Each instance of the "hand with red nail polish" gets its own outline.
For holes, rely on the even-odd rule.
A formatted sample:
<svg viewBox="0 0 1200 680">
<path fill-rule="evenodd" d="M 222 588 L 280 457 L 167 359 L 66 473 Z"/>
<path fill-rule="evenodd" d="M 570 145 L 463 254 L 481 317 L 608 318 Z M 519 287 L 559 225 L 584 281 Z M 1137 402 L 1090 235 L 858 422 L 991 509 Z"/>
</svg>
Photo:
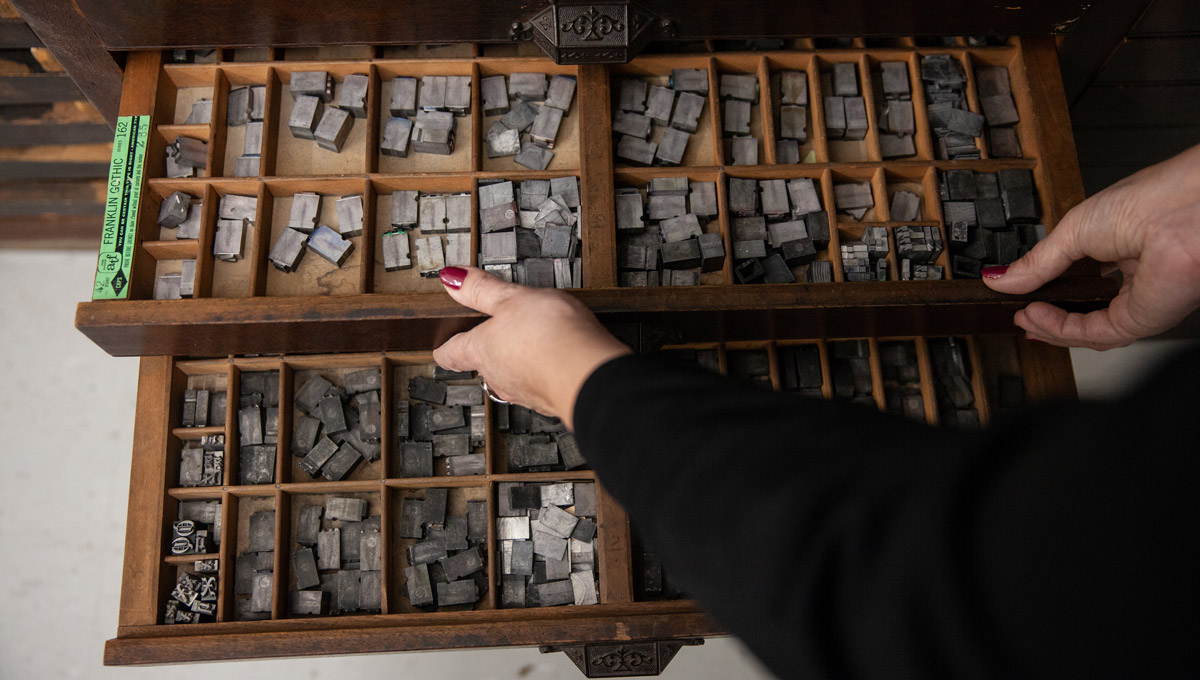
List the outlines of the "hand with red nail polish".
<svg viewBox="0 0 1200 680">
<path fill-rule="evenodd" d="M 543 414 L 558 417 L 571 430 L 575 400 L 582 385 L 594 370 L 611 359 L 631 353 L 630 349 L 611 335 L 582 303 L 561 291 L 528 287 L 506 282 L 477 268 L 448 267 L 441 270 L 440 278 L 448 293 L 460 304 L 487 314 L 491 317 L 472 330 L 454 336 L 433 352 L 435 361 L 445 368 L 458 371 L 477 371 L 499 398 L 531 408 Z"/>
<path fill-rule="evenodd" d="M 1085 347 L 1101 350 L 1125 346 L 1137 339 L 1168 331 L 1200 306 L 1200 145 L 1171 159 L 1130 176 L 1079 204 L 1031 251 L 1007 267 L 988 267 L 981 272 L 986 285 L 1001 293 L 1028 294 L 1063 273 L 1074 262 L 1085 257 L 1112 264 L 1123 273 L 1123 286 L 1107 308 L 1086 314 L 1070 313 L 1046 302 L 1034 302 L 1016 313 L 1013 321 L 1030 335 L 1052 345 Z"/>
</svg>

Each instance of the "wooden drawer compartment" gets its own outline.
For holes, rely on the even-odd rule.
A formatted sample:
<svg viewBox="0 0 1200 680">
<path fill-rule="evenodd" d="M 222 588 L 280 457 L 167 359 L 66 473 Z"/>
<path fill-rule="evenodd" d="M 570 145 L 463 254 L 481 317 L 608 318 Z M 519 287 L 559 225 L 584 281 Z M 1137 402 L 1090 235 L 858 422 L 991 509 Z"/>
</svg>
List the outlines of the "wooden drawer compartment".
<svg viewBox="0 0 1200 680">
<path fill-rule="evenodd" d="M 404 477 L 393 425 L 397 400 L 408 399 L 407 379 L 433 372 L 429 352 L 390 352 L 185 359 L 148 356 L 141 361 L 119 628 L 105 650 L 105 664 L 120 665 L 345 653 L 535 645 L 557 648 L 596 643 L 682 642 L 722 632 L 693 602 L 645 592 L 638 573 L 645 560 L 627 516 L 585 467 L 566 471 L 512 472 L 507 466 L 495 404 L 484 405 L 483 475 L 448 476 L 440 465 L 431 477 Z M 871 402 L 895 411 L 897 390 L 912 398 L 909 415 L 933 424 L 953 419 L 938 400 L 937 354 L 949 346 L 945 338 L 903 337 L 692 344 L 664 348 L 675 356 L 785 390 L 800 388 L 827 398 L 850 398 L 840 364 L 852 349 L 870 372 Z M 599 604 L 513 609 L 500 606 L 501 563 L 496 524 L 502 483 L 565 482 L 596 484 L 596 568 Z M 297 583 L 290 556 L 297 546 L 301 510 L 334 496 L 365 499 L 367 516 L 379 516 L 380 554 L 378 613 L 298 617 L 288 595 Z M 481 547 L 488 588 L 473 610 L 422 612 L 410 605 L 405 585 L 406 549 L 414 540 L 403 537 L 402 514 L 406 499 L 419 498 L 437 488 L 447 489 L 449 514 L 458 516 L 471 501 L 485 503 L 489 530 Z M 289 445 L 297 417 L 294 397 L 313 373 L 343 387 L 348 374 L 366 368 L 379 368 L 382 434 L 378 462 L 358 466 L 343 482 L 314 479 L 300 469 Z M 969 336 L 956 339 L 968 371 L 972 407 L 983 424 L 1000 417 L 1015 395 L 1030 403 L 1075 396 L 1067 351 L 1007 336 Z M 278 403 L 278 430 L 269 477 L 246 482 L 239 467 L 247 466 L 237 413 L 243 384 L 258 380 L 263 404 Z M 165 611 L 179 573 L 193 571 L 195 559 L 218 559 L 213 623 L 163 625 Z M 223 470 L 212 486 L 179 487 L 181 449 L 216 434 L 225 437 Z M 171 555 L 172 522 L 182 514 L 205 513 L 220 526 L 220 542 L 203 555 Z M 225 421 L 219 425 L 184 427 L 183 393 L 189 389 L 225 390 Z M 252 620 L 243 620 L 255 596 L 239 591 L 238 556 L 255 550 L 268 552 L 263 565 L 274 581 Z M 798 384 L 790 367 L 804 362 L 809 370 L 805 385 Z M 902 355 L 907 370 L 897 374 L 893 357 Z M 321 529 L 339 526 L 327 518 Z"/>
<path fill-rule="evenodd" d="M 1033 172 L 1043 223 L 1051 228 L 1083 196 L 1052 39 L 1016 38 L 997 46 L 926 47 L 911 38 L 857 40 L 847 49 L 816 49 L 813 40 L 790 41 L 788 51 L 720 52 L 644 56 L 622 66 L 559 66 L 541 57 L 497 55 L 513 48 L 468 46 L 425 51 L 376 48 L 218 50 L 213 64 L 163 64 L 160 52 L 130 53 L 121 113 L 151 115 L 151 133 L 129 300 L 81 303 L 75 320 L 78 328 L 113 355 L 178 355 L 371 350 L 386 333 L 394 350 L 424 349 L 479 321 L 478 315 L 453 303 L 434 282 L 409 271 L 383 272 L 380 239 L 387 228 L 392 190 L 472 193 L 471 262 L 477 262 L 480 235 L 476 193 L 481 181 L 579 177 L 582 288 L 570 291 L 609 322 L 660 322 L 687 341 L 754 340 L 769 326 L 792 336 L 1001 332 L 1011 330 L 1011 313 L 1033 299 L 1052 300 L 1073 309 L 1093 309 L 1115 294 L 1115 287 L 1087 265 L 1029 297 L 1001 297 L 978 281 L 955 278 L 946 253 L 935 263 L 947 268 L 943 281 L 899 281 L 891 200 L 896 191 L 910 191 L 922 199 L 918 220 L 905 225 L 932 227 L 949 243 L 939 192 L 939 172 L 966 169 L 987 173 L 1016 168 Z M 704 285 L 638 289 L 620 288 L 614 193 L 620 187 L 644 187 L 652 178 L 681 177 L 717 184 L 719 213 L 707 227 L 732 252 L 728 186 L 730 179 L 813 179 L 832 234 L 818 258 L 832 265 L 833 283 L 736 285 L 730 256 L 721 270 L 703 276 Z M 1015 126 L 1021 158 L 992 159 L 981 137 L 981 160 L 937 160 L 920 76 L 922 57 L 948 54 L 963 65 L 970 110 L 980 112 L 975 67 L 1006 66 L 1020 120 Z M 630 77 L 661 84 L 674 68 L 707 68 L 712 87 L 681 167 L 632 167 L 615 157 L 611 115 L 621 82 Z M 526 170 L 507 157 L 488 159 L 483 138 L 495 117 L 485 116 L 480 99 L 480 79 L 525 71 L 575 76 L 576 98 L 561 126 L 554 156 L 546 171 Z M 456 75 L 471 77 L 473 103 L 470 114 L 460 118 L 455 152 L 448 156 L 414 154 L 399 159 L 379 153 L 393 76 Z M 365 226 L 350 260 L 337 271 L 310 255 L 295 273 L 279 273 L 266 262 L 270 246 L 286 224 L 292 195 L 310 190 L 328 196 L 363 195 Z M 341 153 L 325 151 L 287 131 L 292 73 L 327 70 L 338 84 L 349 74 L 368 75 L 367 118 L 356 119 Z M 906 64 L 915 116 L 914 154 L 900 160 L 884 160 L 880 142 L 878 105 L 870 83 L 883 62 Z M 870 128 L 862 141 L 834 141 L 825 136 L 822 78 L 838 65 L 852 64 L 866 100 Z M 760 91 L 749 122 L 759 150 L 756 165 L 733 165 L 718 86 L 721 74 L 751 74 Z M 784 70 L 805 72 L 809 84 L 808 139 L 799 147 L 807 163 L 779 164 L 776 77 Z M 225 125 L 229 91 L 247 85 L 266 86 L 264 137 L 257 177 L 232 177 L 245 128 Z M 240 263 L 221 262 L 211 255 L 218 199 L 229 194 L 253 196 L 258 213 Z M 867 226 L 884 227 L 893 245 L 887 281 L 848 282 L 841 263 L 839 243 L 861 238 Z M 205 203 L 199 239 L 179 240 L 156 224 L 160 202 L 174 191 L 186 192 Z M 208 141 L 207 178 L 165 178 L 164 147 L 182 135 Z M 155 275 L 176 270 L 183 259 L 196 259 L 195 299 L 153 300 Z M 834 187 L 847 182 L 868 182 L 876 205 L 861 223 L 835 211 Z M 213 121 L 206 125 L 183 125 L 192 100 L 212 97 Z"/>
</svg>

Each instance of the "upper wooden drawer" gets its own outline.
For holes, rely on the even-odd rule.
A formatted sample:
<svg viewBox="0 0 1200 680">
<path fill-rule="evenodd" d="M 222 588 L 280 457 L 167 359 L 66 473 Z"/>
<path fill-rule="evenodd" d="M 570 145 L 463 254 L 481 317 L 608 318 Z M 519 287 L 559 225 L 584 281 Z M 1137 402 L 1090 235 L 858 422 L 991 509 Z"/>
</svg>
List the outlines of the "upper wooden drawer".
<svg viewBox="0 0 1200 680">
<path fill-rule="evenodd" d="M 1087 267 L 1027 297 L 993 295 L 979 280 L 963 280 L 952 265 L 950 221 L 943 211 L 945 173 L 1022 171 L 1033 177 L 1041 223 L 1050 229 L 1083 196 L 1053 46 L 1049 39 L 1011 39 L 994 46 L 925 47 L 923 40 L 855 40 L 851 49 L 820 50 L 812 40 L 791 41 L 791 49 L 769 52 L 719 52 L 645 56 L 621 66 L 559 66 L 541 57 L 515 56 L 512 46 L 451 48 L 456 57 L 430 58 L 439 51 L 381 48 L 322 48 L 310 50 L 218 50 L 215 64 L 164 64 L 158 51 L 130 54 L 121 113 L 151 115 L 152 124 L 129 300 L 81 303 L 75 320 L 78 328 L 113 355 L 218 355 L 236 353 L 363 350 L 377 347 L 382 336 L 393 350 L 427 348 L 480 321 L 479 315 L 452 302 L 435 280 L 384 268 L 382 238 L 390 228 L 393 191 L 471 194 L 470 264 L 480 262 L 479 187 L 489 182 L 579 178 L 580 289 L 571 291 L 607 321 L 654 322 L 681 341 L 820 335 L 967 333 L 1010 331 L 1012 312 L 1034 298 L 1082 309 L 1105 303 L 1115 288 Z M 622 250 L 629 241 L 618 233 L 614 197 L 619 190 L 644 192 L 649 181 L 674 176 L 711 186 L 715 208 L 702 230 L 720 235 L 724 263 L 691 286 L 632 288 Z M 832 283 L 804 283 L 806 264 L 791 268 L 799 283 L 737 285 L 734 182 L 811 180 L 829 235 L 815 257 L 829 267 Z M 674 68 L 706 69 L 709 83 L 700 118 L 679 167 L 634 167 L 616 155 L 613 119 L 623 82 L 666 85 Z M 485 114 L 479 92 L 483 78 L 533 71 L 576 78 L 577 87 L 546 170 L 531 170 L 487 153 L 486 134 L 498 117 Z M 972 112 L 983 112 L 977 73 L 986 66 L 1006 70 L 1019 120 L 1014 127 L 1019 157 L 992 158 L 987 137 L 975 139 L 979 160 L 940 159 L 922 81 L 922 62 L 944 56 L 963 68 L 962 97 Z M 418 154 L 398 158 L 381 152 L 393 78 L 451 74 L 471 79 L 471 113 L 458 117 L 456 145 L 451 155 Z M 294 196 L 307 191 L 328 197 L 320 222 L 334 224 L 333 198 L 361 194 L 365 227 L 340 269 L 310 254 L 292 274 L 269 267 L 267 254 L 287 225 Z M 366 117 L 355 119 L 341 152 L 326 151 L 286 130 L 293 100 L 287 89 L 294 73 L 327 70 L 337 85 L 353 73 L 367 76 Z M 891 159 L 882 135 L 884 95 L 877 81 L 886 62 L 900 65 L 910 84 L 914 121 L 911 153 Z M 869 128 L 859 141 L 834 140 L 826 132 L 831 73 L 845 68 L 860 82 Z M 247 128 L 225 124 L 230 92 L 246 86 L 264 87 L 263 142 L 254 177 L 234 177 Z M 213 256 L 218 202 L 226 195 L 246 195 L 255 205 L 255 223 L 247 230 L 242 260 L 228 263 Z M 753 164 L 737 165 L 726 119 L 735 113 L 719 90 L 722 77 L 744 74 L 757 86 L 757 100 L 746 105 Z M 936 260 L 942 280 L 902 280 L 897 231 L 923 228 L 946 246 Z M 791 151 L 782 150 L 780 73 L 798 72 L 808 85 L 805 138 Z M 885 281 L 853 282 L 843 264 L 842 245 L 867 240 L 876 228 L 888 244 Z M 186 240 L 157 225 L 161 203 L 177 191 L 201 202 L 198 238 Z M 163 149 L 181 136 L 207 142 L 206 168 L 198 178 L 167 178 Z M 187 259 L 195 262 L 194 300 L 153 300 L 156 276 L 178 270 Z M 874 206 L 859 221 L 838 210 L 836 193 L 847 184 L 861 184 Z M 186 124 L 194 100 L 213 100 L 211 123 Z M 920 202 L 915 214 L 893 215 L 895 195 L 904 191 Z M 792 152 L 806 162 L 781 163 Z"/>
</svg>

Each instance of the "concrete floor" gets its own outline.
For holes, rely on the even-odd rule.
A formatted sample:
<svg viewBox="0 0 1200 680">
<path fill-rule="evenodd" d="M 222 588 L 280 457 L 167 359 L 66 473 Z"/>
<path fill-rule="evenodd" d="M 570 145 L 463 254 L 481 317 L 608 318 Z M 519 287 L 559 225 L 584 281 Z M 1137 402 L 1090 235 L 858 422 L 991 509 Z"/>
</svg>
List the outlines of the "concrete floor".
<svg viewBox="0 0 1200 680">
<path fill-rule="evenodd" d="M 73 329 L 74 306 L 90 292 L 95 254 L 68 252 L 0 251 L 0 290 L 5 291 L 0 340 L 0 431 L 4 433 L 7 465 L 0 486 L 0 678 L 212 678 L 213 666 L 119 669 L 101 667 L 102 644 L 116 631 L 138 360 L 110 358 Z M 541 679 L 582 677 L 562 655 L 540 655 L 534 648 L 227 663 L 219 667 L 222 678 L 400 678 Z M 1151 342 L 1104 354 L 1087 351 L 1073 352 L 1081 396 L 1107 397 L 1142 375 L 1180 343 Z M 718 638 L 701 647 L 682 650 L 662 677 L 699 679 L 770 678 L 737 641 Z"/>
</svg>

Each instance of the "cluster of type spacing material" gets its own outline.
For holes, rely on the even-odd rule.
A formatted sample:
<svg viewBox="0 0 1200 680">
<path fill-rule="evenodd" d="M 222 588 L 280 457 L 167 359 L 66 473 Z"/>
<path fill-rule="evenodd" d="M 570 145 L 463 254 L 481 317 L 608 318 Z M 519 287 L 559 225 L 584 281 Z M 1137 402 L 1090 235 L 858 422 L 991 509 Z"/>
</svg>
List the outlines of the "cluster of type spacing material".
<svg viewBox="0 0 1200 680">
<path fill-rule="evenodd" d="M 923 423 L 926 417 L 916 346 L 913 341 L 891 341 L 879 343 L 879 348 L 886 410 Z"/>
<path fill-rule="evenodd" d="M 365 118 L 367 91 L 369 79 L 367 75 L 355 74 L 344 76 L 338 103 L 333 105 L 335 86 L 333 76 L 325 71 L 293 72 L 289 85 L 289 91 L 293 99 L 293 107 L 288 122 L 289 129 L 295 138 L 315 141 L 320 148 L 339 153 L 351 131 L 355 118 Z"/>
<path fill-rule="evenodd" d="M 310 249 L 323 259 L 338 268 L 346 261 L 354 249 L 354 244 L 350 239 L 363 234 L 364 207 L 362 194 L 342 196 L 335 199 L 335 207 L 338 223 L 337 230 L 323 224 L 318 224 L 323 196 L 312 191 L 293 194 L 288 224 L 272 246 L 268 258 L 274 267 L 280 271 L 290 273 L 297 269 L 306 251 Z"/>
<path fill-rule="evenodd" d="M 250 596 L 237 598 L 236 620 L 260 620 L 271 618 L 274 583 L 275 510 L 263 510 L 252 513 L 249 518 L 247 548 L 235 557 L 234 596 Z"/>
<path fill-rule="evenodd" d="M 498 517 L 496 530 L 501 564 L 501 607 L 513 608 L 598 604 L 596 544 L 596 500 L 594 483 L 550 482 L 546 483 L 500 483 L 497 490 Z"/>
<path fill-rule="evenodd" d="M 547 180 L 529 179 L 517 183 L 507 180 L 481 181 L 478 189 L 480 237 L 479 263 L 487 271 L 505 280 L 535 287 L 554 288 L 577 288 L 582 286 L 582 257 L 579 181 L 575 175 Z"/>
<path fill-rule="evenodd" d="M 218 602 L 218 573 L 219 559 L 195 561 L 192 572 L 180 569 L 174 586 L 165 605 L 163 620 L 163 624 L 181 624 L 211 622 L 215 621 Z"/>
<path fill-rule="evenodd" d="M 832 70 L 821 73 L 823 93 L 828 93 L 823 98 L 826 133 L 828 140 L 858 141 L 864 139 L 869 129 L 869 122 L 865 100 L 861 91 L 857 64 L 850 62 L 832 64 Z"/>
<path fill-rule="evenodd" d="M 442 608 L 470 609 L 487 593 L 488 581 L 486 570 L 487 500 L 466 501 L 466 516 L 447 516 L 448 488 L 431 488 L 423 490 L 423 498 L 409 496 L 402 499 L 399 538 L 415 540 L 406 550 L 405 587 L 409 605 L 421 610 L 432 611 Z"/>
<path fill-rule="evenodd" d="M 709 92 L 708 69 L 673 69 L 667 88 L 650 84 L 642 80 L 630 78 L 619 81 L 619 95 L 612 125 L 613 134 L 618 137 L 615 154 L 620 160 L 636 165 L 678 165 L 682 163 L 691 134 L 695 133 Z M 664 129 L 658 142 L 650 141 L 656 124 Z M 757 81 L 754 95 L 757 100 Z"/>
<path fill-rule="evenodd" d="M 1008 68 L 1001 66 L 983 66 L 975 69 L 976 82 L 980 104 L 986 120 L 988 149 L 989 155 L 993 158 L 1021 158 L 1022 153 L 1015 126 L 1020 119 L 1012 94 Z"/>
<path fill-rule="evenodd" d="M 446 474 L 454 476 L 486 474 L 485 454 L 482 450 L 486 437 L 485 405 L 482 388 L 471 372 L 457 373 L 435 367 L 433 377 L 415 376 L 409 379 L 407 387 L 408 399 L 396 399 L 393 427 L 400 463 L 400 477 L 434 477 L 434 458 L 445 458 Z"/>
<path fill-rule="evenodd" d="M 194 441 L 186 442 L 180 453 L 179 483 L 180 487 L 197 487 L 218 486 L 223 484 L 225 435 L 204 435 L 198 441 L 198 447 Z"/>
<path fill-rule="evenodd" d="M 181 135 L 176 140 L 165 147 L 165 175 L 169 178 L 185 178 L 198 176 L 198 171 L 205 171 L 207 167 L 208 142 L 192 137 Z"/>
<path fill-rule="evenodd" d="M 579 469 L 587 464 L 581 453 L 573 434 L 569 432 L 559 419 L 543 415 L 535 411 L 517 405 L 495 404 L 493 411 L 499 431 L 506 434 L 505 444 L 508 472 L 540 472 Z"/>
<path fill-rule="evenodd" d="M 513 156 L 513 162 L 533 170 L 545 170 L 553 158 L 556 139 L 563 119 L 569 114 L 576 88 L 576 80 L 573 76 L 557 75 L 547 79 L 547 74 L 526 72 L 485 77 L 479 81 L 485 116 L 502 116 L 489 127 L 484 139 L 489 158 Z"/>
<path fill-rule="evenodd" d="M 830 240 L 830 228 L 827 214 L 822 207 L 816 182 L 809 178 L 762 180 L 729 178 L 729 211 L 731 218 L 732 245 L 734 265 L 733 274 L 737 283 L 790 283 L 796 280 L 793 268 L 806 265 L 805 278 L 810 282 L 832 282 L 832 270 L 829 262 L 816 260 L 818 252 L 827 248 Z"/>
<path fill-rule="evenodd" d="M 972 374 L 965 341 L 959 338 L 931 338 L 928 342 L 931 359 L 934 386 L 940 424 L 963 429 L 976 430 L 980 428 L 980 417 L 975 405 L 975 398 L 971 383 Z"/>
<path fill-rule="evenodd" d="M 239 262 L 243 256 L 247 230 L 256 224 L 257 200 L 255 196 L 228 194 L 220 198 L 212 252 L 217 260 L 227 262 Z"/>
<path fill-rule="evenodd" d="M 619 285 L 629 287 L 687 285 L 699 285 L 701 274 L 720 271 L 724 265 L 726 253 L 723 241 L 715 222 L 718 215 L 716 182 L 691 182 L 685 177 L 657 177 L 651 179 L 646 189 L 647 201 L 640 190 L 631 187 L 617 189 L 615 198 L 617 218 Z"/>
<path fill-rule="evenodd" d="M 779 347 L 778 352 L 780 373 L 782 390 L 819 398 L 823 396 L 823 376 L 819 349 L 817 345 L 799 345 L 801 346 Z"/>
<path fill-rule="evenodd" d="M 900 280 L 940 280 L 944 278 L 943 267 L 934 263 L 944 250 L 944 246 L 940 228 L 933 226 L 898 226 L 893 231 L 900 271 Z"/>
<path fill-rule="evenodd" d="M 924 85 L 929 120 L 935 140 L 936 158 L 946 160 L 979 159 L 981 155 L 975 140 L 983 134 L 986 120 L 984 116 L 970 111 L 965 93 L 967 80 L 965 70 L 958 59 L 949 54 L 923 55 L 920 62 L 921 76 Z"/>
<path fill-rule="evenodd" d="M 444 266 L 470 266 L 471 193 L 441 194 L 429 194 L 411 190 L 393 191 L 391 198 L 391 229 L 382 236 L 382 242 L 385 270 L 389 272 L 413 268 L 410 232 L 419 227 L 420 235 L 414 234 L 418 273 L 423 277 L 435 277 Z"/>
<path fill-rule="evenodd" d="M 806 143 L 808 139 L 807 123 L 809 102 L 807 72 L 788 70 L 772 74 L 773 91 L 779 93 L 777 98 L 776 121 L 776 162 L 780 164 L 793 164 L 800 163 L 800 145 Z"/>
<path fill-rule="evenodd" d="M 959 278 L 979 278 L 982 266 L 1006 265 L 1016 260 L 1046 236 L 1046 227 L 1038 222 L 1041 215 L 1032 171 L 1027 169 L 1009 169 L 991 173 L 982 173 L 969 170 L 947 170 L 940 173 L 939 189 L 952 259 L 951 264 L 953 275 Z"/>
<path fill-rule="evenodd" d="M 871 406 L 875 405 L 870 365 L 870 349 L 868 340 L 829 342 L 834 399 L 841 401 L 846 401 Z"/>
<path fill-rule="evenodd" d="M 295 580 L 295 589 L 289 592 L 289 610 L 292 615 L 317 616 L 357 613 L 379 613 L 382 608 L 382 538 L 380 516 L 367 516 L 368 502 L 364 499 L 349 497 L 328 497 L 324 505 L 307 505 L 299 508 L 295 539 L 298 546 L 291 555 L 292 574 Z"/>
<path fill-rule="evenodd" d="M 231 127 L 245 126 L 243 154 L 235 160 L 234 177 L 253 177 L 258 175 L 263 137 L 263 123 L 265 108 L 266 86 L 252 86 L 230 89 L 227 105 L 227 125 Z M 365 76 L 361 76 L 364 80 L 364 96 L 365 94 Z"/>
<path fill-rule="evenodd" d="M 879 104 L 878 119 L 880 123 L 879 142 L 882 156 L 885 160 L 916 155 L 914 137 L 916 128 L 910 81 L 907 62 L 898 61 L 880 63 L 878 89 L 883 95 Z"/>
<path fill-rule="evenodd" d="M 299 467 L 313 477 L 320 476 L 329 482 L 343 479 L 363 461 L 374 462 L 381 458 L 382 413 L 380 397 L 382 386 L 381 370 L 376 367 L 346 373 L 342 385 L 336 385 L 315 371 L 305 377 L 297 389 L 293 401 L 296 413 L 290 450 L 294 456 L 300 457 Z"/>
<path fill-rule="evenodd" d="M 239 450 L 237 467 L 239 483 L 245 485 L 268 484 L 275 482 L 275 464 L 278 435 L 279 414 L 278 410 L 279 380 L 278 372 L 249 372 L 241 374 L 238 416 L 238 436 Z"/>
<path fill-rule="evenodd" d="M 723 104 L 723 135 L 728 141 L 732 166 L 758 165 L 758 141 L 751 133 L 752 106 L 759 102 L 759 85 L 757 76 L 750 74 L 720 74 L 718 92 Z"/>
<path fill-rule="evenodd" d="M 443 155 L 453 154 L 455 142 L 456 117 L 469 114 L 471 109 L 471 76 L 444 76 L 428 75 L 419 79 L 401 76 L 392 80 L 389 107 L 390 117 L 383 129 L 380 147 L 384 155 L 405 158 L 410 152 Z"/>
</svg>

